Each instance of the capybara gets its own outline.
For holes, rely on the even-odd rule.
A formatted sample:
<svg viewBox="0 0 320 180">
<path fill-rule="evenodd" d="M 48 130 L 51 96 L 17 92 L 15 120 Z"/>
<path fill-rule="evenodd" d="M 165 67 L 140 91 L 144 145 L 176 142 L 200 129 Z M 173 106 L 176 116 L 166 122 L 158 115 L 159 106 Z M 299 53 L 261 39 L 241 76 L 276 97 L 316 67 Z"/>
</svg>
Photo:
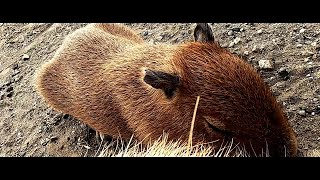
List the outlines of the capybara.
<svg viewBox="0 0 320 180">
<path fill-rule="evenodd" d="M 231 140 L 236 144 L 243 146 L 251 154 L 260 154 L 267 151 L 270 156 L 297 156 L 297 143 L 296 136 L 285 115 L 269 88 L 256 70 L 242 59 L 225 48 L 220 47 L 214 38 L 211 25 L 204 23 L 197 23 L 193 33 L 195 40 L 178 44 L 167 44 L 163 43 L 155 44 L 146 43 L 137 33 L 125 25 L 117 24 L 90 24 L 75 31 L 66 37 L 61 46 L 50 61 L 46 62 L 37 72 L 35 78 L 35 86 L 37 91 L 43 98 L 48 105 L 57 111 L 72 115 L 102 134 L 128 139 L 133 136 L 136 140 L 147 142 L 158 139 L 163 133 L 167 133 L 170 140 L 188 141 L 188 138 L 197 96 L 200 96 L 193 133 L 193 144 L 206 143 L 212 142 L 213 147 L 219 147 L 223 141 Z"/>
</svg>

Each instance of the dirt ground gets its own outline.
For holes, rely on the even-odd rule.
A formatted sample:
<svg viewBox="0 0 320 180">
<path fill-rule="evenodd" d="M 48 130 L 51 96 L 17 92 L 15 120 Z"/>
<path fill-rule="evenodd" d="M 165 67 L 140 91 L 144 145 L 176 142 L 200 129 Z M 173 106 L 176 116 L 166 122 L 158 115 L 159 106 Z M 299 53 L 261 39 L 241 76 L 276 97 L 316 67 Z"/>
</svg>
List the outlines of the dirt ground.
<svg viewBox="0 0 320 180">
<path fill-rule="evenodd" d="M 76 119 L 64 114 L 60 114 L 50 109 L 35 92 L 32 84 L 35 71 L 46 61 L 50 59 L 61 44 L 65 36 L 86 24 L 12 24 L 0 23 L 0 156 L 94 156 L 97 152 L 99 143 L 95 137 L 95 131 Z M 320 24 L 287 24 L 281 23 L 277 24 L 239 23 L 234 24 L 226 23 L 213 24 L 215 39 L 224 47 L 241 56 L 257 68 L 272 89 L 277 99 L 283 106 L 298 137 L 300 155 L 304 155 L 309 151 L 320 148 L 320 88 L 319 84 L 320 72 Z M 152 24 L 127 24 L 140 33 L 147 42 L 156 43 L 164 42 L 173 44 L 185 41 L 192 40 L 193 24 L 178 24 L 174 23 L 168 24 L 150 23 Z M 271 62 L 272 67 L 268 69 L 259 68 L 259 60 L 266 60 Z"/>
</svg>

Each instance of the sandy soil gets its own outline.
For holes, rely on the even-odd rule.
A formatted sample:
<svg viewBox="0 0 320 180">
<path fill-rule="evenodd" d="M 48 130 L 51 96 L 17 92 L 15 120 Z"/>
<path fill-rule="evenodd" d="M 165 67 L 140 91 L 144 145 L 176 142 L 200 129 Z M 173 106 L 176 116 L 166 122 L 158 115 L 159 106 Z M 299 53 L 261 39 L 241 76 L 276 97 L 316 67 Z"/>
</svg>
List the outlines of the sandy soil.
<svg viewBox="0 0 320 180">
<path fill-rule="evenodd" d="M 95 131 L 76 119 L 64 114 L 57 113 L 49 108 L 36 93 L 32 85 L 35 71 L 41 64 L 50 59 L 61 44 L 65 36 L 86 24 L 12 24 L 0 23 L 0 156 L 94 156 L 98 149 L 99 143 L 95 137 Z M 215 38 L 224 47 L 241 56 L 257 68 L 272 89 L 278 101 L 282 103 L 292 125 L 298 136 L 300 155 L 304 155 L 313 150 L 320 148 L 320 106 L 319 102 L 320 90 L 319 82 L 320 74 L 319 67 L 320 57 L 320 24 L 267 24 L 245 23 L 237 24 L 213 24 Z M 174 44 L 189 40 L 192 40 L 193 24 L 178 24 L 174 23 L 168 24 L 157 24 L 127 24 L 137 30 L 146 41 L 153 43 L 165 42 Z M 269 69 L 260 69 L 259 60 L 266 60 L 271 62 L 273 67 Z"/>
</svg>

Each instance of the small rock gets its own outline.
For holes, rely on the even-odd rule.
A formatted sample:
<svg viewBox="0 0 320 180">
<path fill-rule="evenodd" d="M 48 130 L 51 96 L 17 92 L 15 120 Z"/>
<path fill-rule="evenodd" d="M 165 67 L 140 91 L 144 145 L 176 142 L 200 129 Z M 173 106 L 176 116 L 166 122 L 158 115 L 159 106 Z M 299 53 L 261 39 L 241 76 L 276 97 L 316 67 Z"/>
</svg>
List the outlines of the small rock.
<svg viewBox="0 0 320 180">
<path fill-rule="evenodd" d="M 289 72 L 286 67 L 281 67 L 278 72 L 279 76 L 283 78 L 288 77 L 289 73 Z"/>
<path fill-rule="evenodd" d="M 231 41 L 229 45 L 227 46 L 229 47 L 233 47 L 234 45 L 234 41 Z"/>
<path fill-rule="evenodd" d="M 241 38 L 237 37 L 234 39 L 234 44 L 238 44 L 241 40 Z"/>
<path fill-rule="evenodd" d="M 84 145 L 83 146 L 83 147 L 89 150 L 91 149 L 91 147 Z"/>
<path fill-rule="evenodd" d="M 244 30 L 244 28 L 240 28 L 240 32 L 243 32 Z"/>
<path fill-rule="evenodd" d="M 261 34 L 263 32 L 261 28 L 260 30 L 257 31 L 257 34 Z"/>
<path fill-rule="evenodd" d="M 306 111 L 305 110 L 301 110 L 297 112 L 299 113 L 298 114 L 305 117 L 306 115 Z"/>
<path fill-rule="evenodd" d="M 299 33 L 304 33 L 306 29 L 302 28 L 303 29 L 300 29 Z"/>
<path fill-rule="evenodd" d="M 164 36 L 160 35 L 155 38 L 158 40 L 162 40 L 164 38 L 162 37 Z"/>
<path fill-rule="evenodd" d="M 252 52 L 257 52 L 257 46 L 256 45 L 252 48 Z"/>
<path fill-rule="evenodd" d="M 229 43 L 225 43 L 220 46 L 223 48 L 225 48 L 229 46 Z"/>
<path fill-rule="evenodd" d="M 310 77 L 311 75 L 312 74 L 307 74 L 306 77 Z"/>
<path fill-rule="evenodd" d="M 227 35 L 228 33 L 228 36 L 232 36 L 233 35 L 233 31 L 229 30 L 231 31 L 228 31 Z"/>
<path fill-rule="evenodd" d="M 317 46 L 317 42 L 312 42 L 311 45 L 315 47 Z"/>
<path fill-rule="evenodd" d="M 231 29 L 233 30 L 231 31 L 240 32 L 240 28 L 239 27 L 235 27 Z"/>
<path fill-rule="evenodd" d="M 306 57 L 308 58 L 304 58 L 304 62 L 308 62 L 310 59 L 310 57 Z"/>
<path fill-rule="evenodd" d="M 143 34 L 143 36 L 147 36 L 148 35 L 148 31 L 144 31 Z"/>
<path fill-rule="evenodd" d="M 24 60 L 28 60 L 30 58 L 29 55 L 25 54 L 23 54 L 22 59 Z"/>
<path fill-rule="evenodd" d="M 244 51 L 244 55 L 248 56 L 249 55 L 249 51 Z"/>
<path fill-rule="evenodd" d="M 272 69 L 273 67 L 272 62 L 269 60 L 260 60 L 258 63 L 259 67 L 262 69 Z"/>
<path fill-rule="evenodd" d="M 313 101 L 316 102 L 319 100 L 317 98 L 313 98 Z"/>
<path fill-rule="evenodd" d="M 297 48 L 301 48 L 302 46 L 302 44 L 297 44 L 296 46 Z"/>
<path fill-rule="evenodd" d="M 312 61 L 307 63 L 308 65 L 312 65 L 314 63 Z"/>
<path fill-rule="evenodd" d="M 315 112 L 312 112 L 311 115 L 314 116 L 315 114 Z"/>
</svg>

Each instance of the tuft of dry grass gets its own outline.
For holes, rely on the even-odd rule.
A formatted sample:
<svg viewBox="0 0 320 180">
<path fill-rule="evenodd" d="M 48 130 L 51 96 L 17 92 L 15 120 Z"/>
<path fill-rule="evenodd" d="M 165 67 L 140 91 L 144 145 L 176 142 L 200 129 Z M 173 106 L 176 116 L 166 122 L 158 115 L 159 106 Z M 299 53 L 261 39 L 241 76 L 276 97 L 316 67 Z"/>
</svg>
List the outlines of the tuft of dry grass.
<svg viewBox="0 0 320 180">
<path fill-rule="evenodd" d="M 222 146 L 216 151 L 212 147 L 205 144 L 195 145 L 190 147 L 187 143 L 181 143 L 181 141 L 168 141 L 168 136 L 164 134 L 164 135 L 157 140 L 144 146 L 142 143 L 136 141 L 134 142 L 130 141 L 127 145 L 121 140 L 112 141 L 111 143 L 105 144 L 101 151 L 96 155 L 99 157 L 248 157 L 249 155 L 244 152 L 237 147 L 232 145 L 232 143 L 227 143 L 223 146 Z M 231 152 L 235 151 L 235 153 Z"/>
</svg>

